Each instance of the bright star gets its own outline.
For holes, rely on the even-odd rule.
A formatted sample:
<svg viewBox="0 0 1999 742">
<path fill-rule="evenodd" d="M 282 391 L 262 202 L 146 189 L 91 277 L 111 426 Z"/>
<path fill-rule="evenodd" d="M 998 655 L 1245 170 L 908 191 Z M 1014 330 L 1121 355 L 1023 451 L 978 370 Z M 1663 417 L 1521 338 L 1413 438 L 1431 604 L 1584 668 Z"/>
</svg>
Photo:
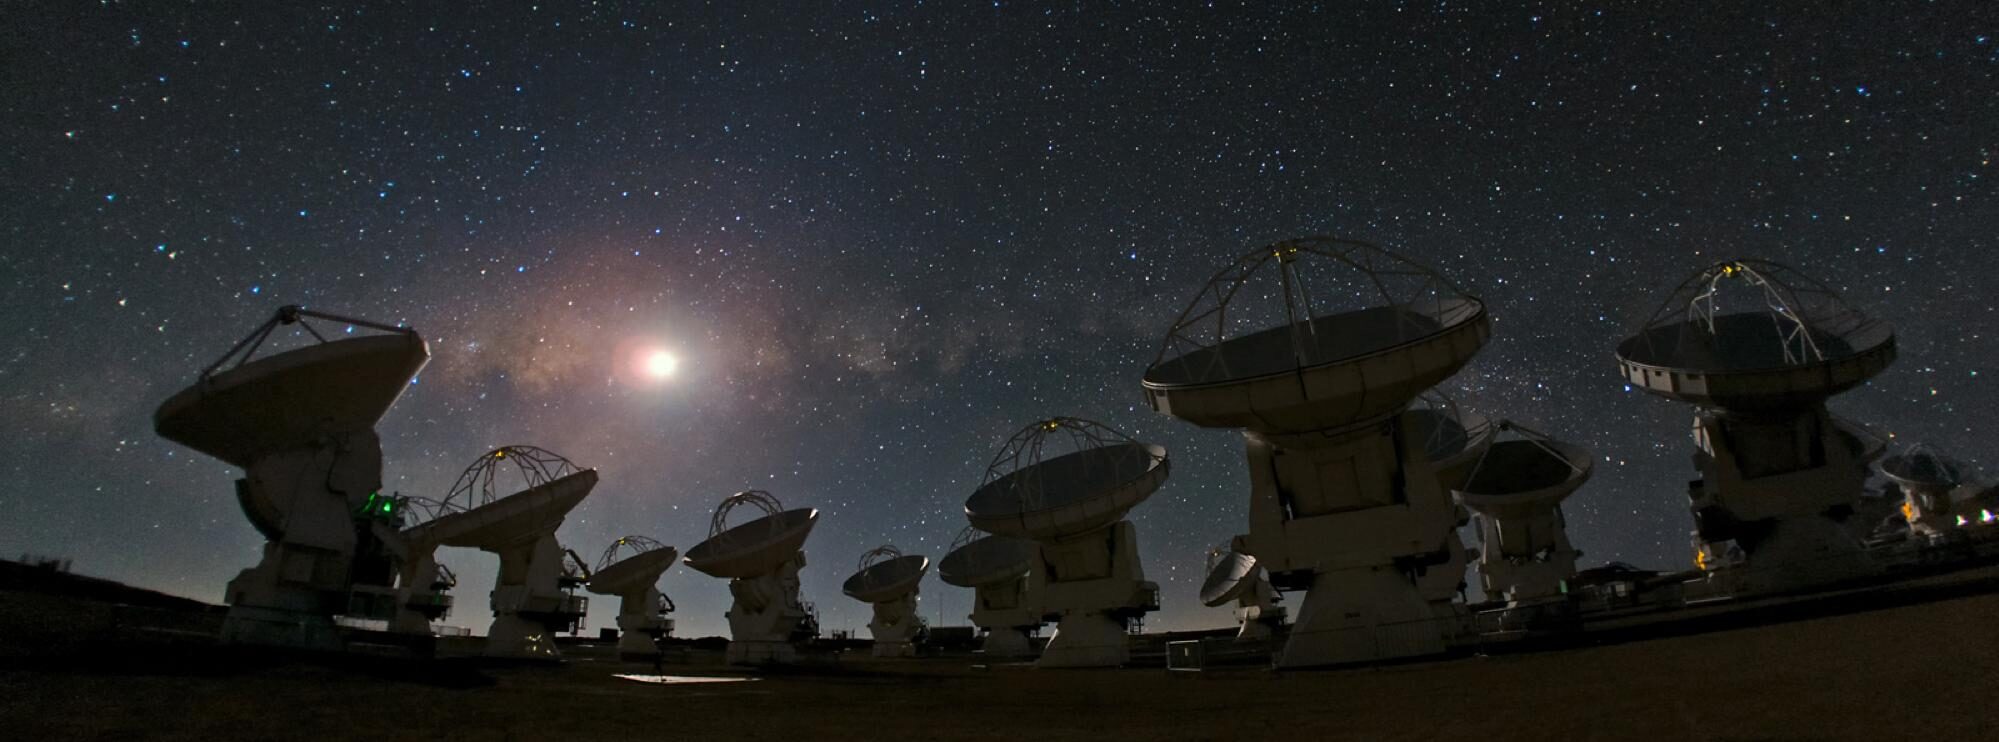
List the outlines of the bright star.
<svg viewBox="0 0 1999 742">
<path fill-rule="evenodd" d="M 679 360 L 669 352 L 661 350 L 653 352 L 646 356 L 643 363 L 643 369 L 647 376 L 657 379 L 664 379 L 670 377 L 676 372 Z"/>
</svg>

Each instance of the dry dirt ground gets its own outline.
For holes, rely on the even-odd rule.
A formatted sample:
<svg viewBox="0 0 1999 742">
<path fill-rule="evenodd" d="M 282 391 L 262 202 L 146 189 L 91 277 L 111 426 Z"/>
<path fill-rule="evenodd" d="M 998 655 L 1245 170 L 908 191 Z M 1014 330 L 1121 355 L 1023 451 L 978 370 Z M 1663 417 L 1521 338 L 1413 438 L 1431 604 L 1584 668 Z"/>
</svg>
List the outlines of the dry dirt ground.
<svg viewBox="0 0 1999 742">
<path fill-rule="evenodd" d="M 0 739 L 446 739 L 675 740 L 1002 739 L 1006 740 L 1329 739 L 1386 740 L 1477 739 L 1999 739 L 1999 707 L 1989 696 L 1999 667 L 1992 617 L 1999 614 L 1999 596 L 1990 596 L 1647 642 L 1355 670 L 1283 673 L 1248 669 L 1172 675 L 1162 670 L 1042 671 L 1008 666 L 978 671 L 965 659 L 882 661 L 843 658 L 839 666 L 729 684 L 656 685 L 616 679 L 614 673 L 650 673 L 651 669 L 583 655 L 560 667 L 477 667 L 454 663 L 414 672 L 375 665 L 340 667 L 279 662 L 208 663 L 200 652 L 85 668 L 46 661 L 0 661 Z M 705 654 L 666 671 L 693 676 L 730 673 Z"/>
</svg>

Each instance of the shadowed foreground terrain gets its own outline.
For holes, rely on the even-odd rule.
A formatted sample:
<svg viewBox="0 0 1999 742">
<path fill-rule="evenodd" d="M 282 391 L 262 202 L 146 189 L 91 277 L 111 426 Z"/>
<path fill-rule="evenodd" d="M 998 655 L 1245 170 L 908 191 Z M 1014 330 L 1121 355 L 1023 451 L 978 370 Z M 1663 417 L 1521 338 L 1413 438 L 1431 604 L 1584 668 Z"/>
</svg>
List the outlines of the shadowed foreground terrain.
<svg viewBox="0 0 1999 742">
<path fill-rule="evenodd" d="M 847 657 L 838 664 L 740 683 L 659 685 L 616 679 L 614 673 L 651 673 L 651 667 L 616 663 L 585 646 L 561 667 L 482 667 L 471 663 L 311 665 L 275 660 L 204 661 L 211 654 L 191 644 L 90 661 L 9 654 L 0 668 L 0 734 L 12 739 L 134 738 L 547 739 L 579 740 L 694 739 L 720 735 L 746 739 L 1109 739 L 1781 739 L 1982 738 L 1999 726 L 1993 704 L 1978 699 L 1999 668 L 1990 617 L 1999 612 L 1999 596 L 1984 596 L 1802 622 L 1591 648 L 1353 670 L 1275 674 L 1264 670 L 1233 670 L 1172 676 L 1163 670 L 1039 671 L 1015 666 L 978 671 L 965 658 L 883 662 Z M 729 675 L 711 654 L 697 652 L 691 660 L 666 666 L 671 675 Z"/>
</svg>

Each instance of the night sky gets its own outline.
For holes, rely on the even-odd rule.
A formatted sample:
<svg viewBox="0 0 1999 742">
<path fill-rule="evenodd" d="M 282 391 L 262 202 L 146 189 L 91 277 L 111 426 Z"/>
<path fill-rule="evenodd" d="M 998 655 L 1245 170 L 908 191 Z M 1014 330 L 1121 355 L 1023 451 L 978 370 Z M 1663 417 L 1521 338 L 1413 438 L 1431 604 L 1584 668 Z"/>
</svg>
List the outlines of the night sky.
<svg viewBox="0 0 1999 742">
<path fill-rule="evenodd" d="M 1688 566 L 1689 409 L 1623 387 L 1612 347 L 1679 279 L 1725 257 L 1764 257 L 1800 267 L 1899 329 L 1901 359 L 1877 381 L 1834 400 L 1834 412 L 1987 466 L 1999 465 L 1999 317 L 1986 293 L 1999 277 L 1999 11 L 1984 3 L 1802 3 L 1772 16 L 1743 3 L 1651 16 L 1621 4 L 1482 10 L 1453 3 L 1159 8 L 1024 4 L 616 3 L 477 11 L 50 2 L 0 8 L 0 433 L 10 485 L 0 491 L 0 552 L 74 557 L 77 571 L 214 601 L 262 543 L 233 500 L 234 468 L 156 437 L 151 411 L 283 303 L 413 326 L 429 340 L 434 360 L 382 425 L 387 489 L 438 498 L 477 455 L 501 444 L 538 444 L 602 472 L 602 483 L 558 533 L 588 559 L 628 532 L 690 548 L 724 494 L 753 487 L 822 511 L 803 585 L 830 629 L 863 629 L 868 609 L 838 592 L 862 551 L 885 542 L 940 558 L 990 457 L 1016 428 L 1056 413 L 1096 419 L 1171 450 L 1173 479 L 1131 515 L 1165 606 L 1148 627 L 1223 626 L 1229 611 L 1197 605 L 1204 550 L 1246 529 L 1247 485 L 1237 433 L 1200 430 L 1147 409 L 1138 382 L 1174 317 L 1215 270 L 1261 243 L 1319 233 L 1372 241 L 1428 264 L 1489 302 L 1495 338 L 1449 389 L 1463 404 L 1592 448 L 1596 478 L 1566 506 L 1582 561 Z M 725 582 L 679 567 L 663 580 L 684 636 L 724 633 Z M 463 577 L 451 623 L 485 629 L 493 558 L 447 549 L 439 557 Z M 971 593 L 928 579 L 923 615 L 962 625 Z M 664 382 L 637 374 L 633 359 L 660 349 L 681 360 Z M 611 626 L 616 599 L 597 598 L 589 626 Z"/>
</svg>

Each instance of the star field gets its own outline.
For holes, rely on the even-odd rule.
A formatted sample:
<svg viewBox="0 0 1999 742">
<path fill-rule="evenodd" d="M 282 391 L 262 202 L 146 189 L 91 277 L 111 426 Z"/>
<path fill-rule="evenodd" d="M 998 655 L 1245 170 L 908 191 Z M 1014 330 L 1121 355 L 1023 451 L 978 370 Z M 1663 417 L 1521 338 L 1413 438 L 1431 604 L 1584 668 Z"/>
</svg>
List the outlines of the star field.
<svg viewBox="0 0 1999 742">
<path fill-rule="evenodd" d="M 1987 290 L 1999 280 L 1999 14 L 1979 2 L 1705 7 L 1681 14 L 1600 3 L 1489 9 L 1452 3 L 1048 6 L 1008 3 L 548 5 L 461 11 L 103 3 L 10 4 L 0 46 L 0 328 L 0 436 L 13 486 L 0 492 L 0 550 L 74 556 L 78 570 L 213 601 L 262 544 L 233 501 L 233 468 L 155 437 L 150 412 L 283 303 L 413 326 L 429 340 L 434 360 L 383 424 L 386 489 L 438 498 L 477 455 L 502 444 L 537 444 L 601 471 L 602 483 L 558 533 L 586 559 L 629 532 L 687 549 L 706 536 L 709 511 L 727 492 L 756 487 L 824 513 L 802 577 L 828 629 L 861 629 L 868 609 L 837 591 L 862 551 L 885 542 L 939 559 L 991 454 L 1019 426 L 1057 413 L 1100 420 L 1172 452 L 1174 477 L 1134 513 L 1146 572 L 1164 595 L 1150 626 L 1189 628 L 1228 624 L 1228 612 L 1197 605 L 1203 551 L 1245 529 L 1247 483 L 1237 434 L 1197 429 L 1147 409 L 1138 382 L 1173 318 L 1216 269 L 1266 241 L 1320 233 L 1372 241 L 1428 264 L 1488 302 L 1494 341 L 1446 390 L 1485 415 L 1513 418 L 1600 455 L 1594 480 L 1565 506 L 1583 561 L 1685 566 L 1691 410 L 1626 389 L 1616 375 L 1612 347 L 1680 279 L 1722 258 L 1765 257 L 1801 268 L 1899 329 L 1900 361 L 1875 382 L 1833 400 L 1834 412 L 1989 467 L 1999 461 L 1999 318 Z M 724 632 L 725 583 L 681 568 L 663 580 L 684 636 Z M 483 629 L 494 559 L 447 549 L 439 557 L 463 577 L 451 623 Z M 926 580 L 923 614 L 962 625 L 971 592 Z M 632 378 L 626 359 L 658 347 L 681 359 L 665 384 Z M 615 600 L 598 598 L 589 626 L 610 626 Z"/>
</svg>

